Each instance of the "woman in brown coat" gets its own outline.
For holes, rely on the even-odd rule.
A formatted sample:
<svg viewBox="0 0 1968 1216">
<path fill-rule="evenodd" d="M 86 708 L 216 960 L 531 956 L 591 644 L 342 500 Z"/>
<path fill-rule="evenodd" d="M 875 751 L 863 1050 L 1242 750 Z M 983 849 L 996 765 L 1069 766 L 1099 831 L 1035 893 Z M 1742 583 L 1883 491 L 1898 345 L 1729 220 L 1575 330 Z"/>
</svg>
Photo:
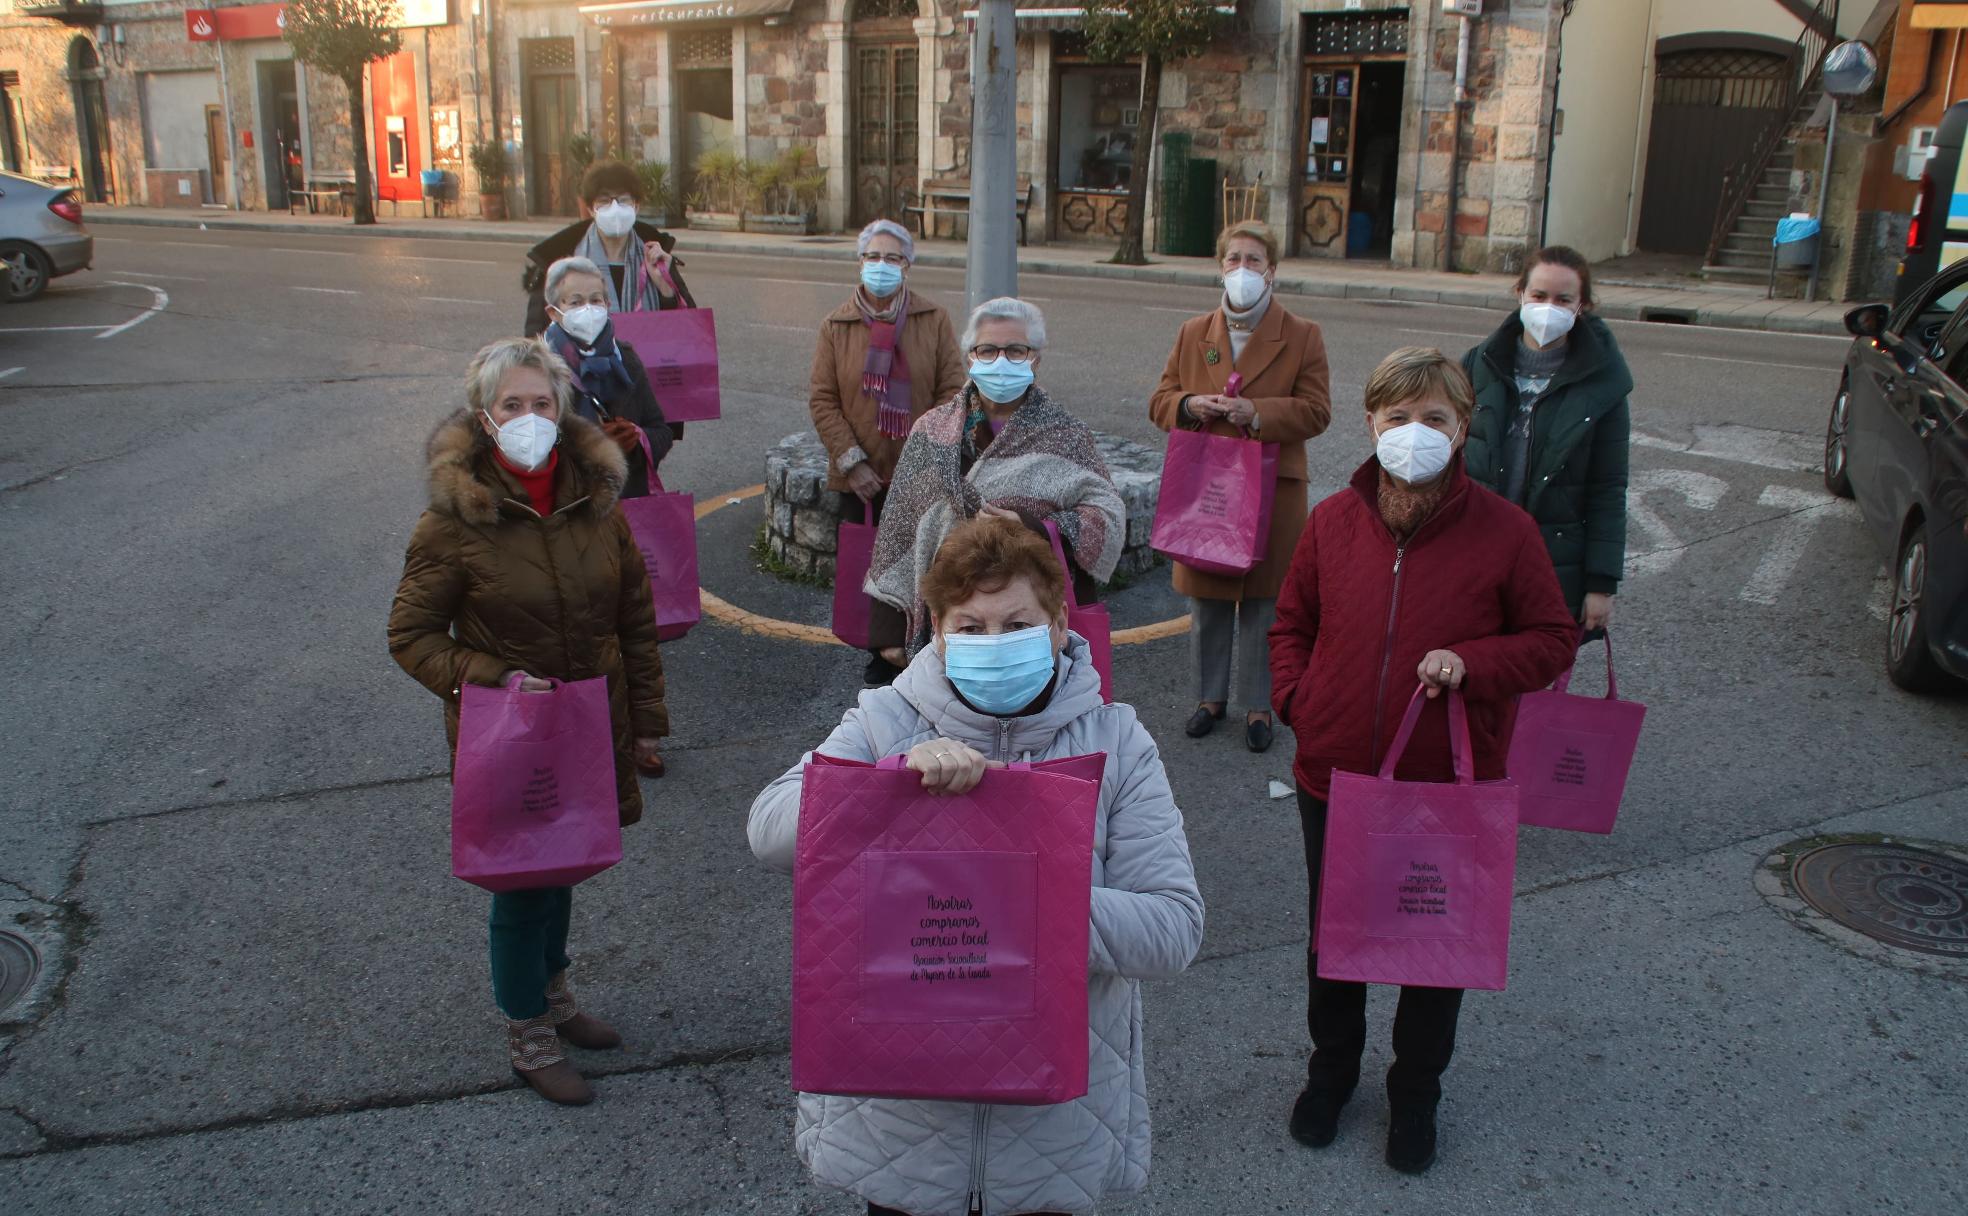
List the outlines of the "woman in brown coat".
<svg viewBox="0 0 1968 1216">
<path fill-rule="evenodd" d="M 913 240 L 907 229 L 890 220 L 876 220 L 859 234 L 860 281 L 852 296 L 821 324 L 811 376 L 809 406 L 815 429 L 829 456 L 828 491 L 841 494 L 841 518 L 854 522 L 870 522 L 868 511 L 879 516 L 895 466 L 915 418 L 951 399 L 964 387 L 966 376 L 950 316 L 941 306 L 914 293 L 905 282 L 913 257 Z M 864 678 L 871 687 L 890 683 L 902 668 L 906 626 L 901 615 L 885 603 L 870 600 L 871 655 Z"/>
<path fill-rule="evenodd" d="M 598 427 L 570 412 L 573 376 L 560 356 L 539 339 L 517 338 L 491 343 L 473 358 L 466 377 L 468 406 L 441 422 L 427 445 L 430 503 L 414 529 L 389 621 L 389 651 L 402 667 L 445 702 L 446 729 L 455 756 L 461 684 L 499 686 L 519 677 L 523 691 L 547 691 L 549 678 L 570 681 L 606 677 L 610 696 L 619 816 L 624 826 L 640 819 L 642 803 L 634 766 L 669 732 L 655 614 L 645 566 L 617 504 L 627 468 L 623 453 Z M 578 1012 L 566 975 L 571 887 L 501 892 L 493 896 L 489 945 L 495 999 L 506 1017 L 512 1066 L 541 1095 L 557 1103 L 582 1104 L 593 1095 L 561 1049 L 618 1047 L 621 1036 L 600 1020 Z"/>
<path fill-rule="evenodd" d="M 1305 442 L 1323 432 L 1331 418 L 1328 364 L 1319 326 L 1290 314 L 1272 296 L 1278 253 L 1276 238 L 1262 224 L 1244 222 L 1225 229 L 1216 243 L 1226 292 L 1220 308 L 1184 322 L 1150 404 L 1150 419 L 1165 432 L 1181 427 L 1278 444 L 1277 481 L 1266 557 L 1242 577 L 1214 575 L 1175 564 L 1173 588 L 1192 599 L 1192 650 L 1197 671 L 1199 705 L 1185 728 L 1190 737 L 1206 736 L 1225 715 L 1230 693 L 1233 635 L 1241 633 L 1237 691 L 1247 709 L 1246 742 L 1251 751 L 1264 752 L 1272 741 L 1268 641 L 1277 596 L 1307 515 L 1307 468 Z M 1230 391 L 1233 372 L 1242 381 L 1234 394 Z"/>
</svg>

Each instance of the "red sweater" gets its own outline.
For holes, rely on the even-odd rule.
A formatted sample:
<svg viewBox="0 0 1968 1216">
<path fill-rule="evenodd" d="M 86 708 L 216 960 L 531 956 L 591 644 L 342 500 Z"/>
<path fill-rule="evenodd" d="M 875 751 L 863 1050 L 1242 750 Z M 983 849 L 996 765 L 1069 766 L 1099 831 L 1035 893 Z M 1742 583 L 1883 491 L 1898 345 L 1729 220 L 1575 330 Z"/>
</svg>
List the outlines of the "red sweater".
<svg viewBox="0 0 1968 1216">
<path fill-rule="evenodd" d="M 1502 778 L 1518 695 L 1548 686 L 1573 661 L 1578 638 L 1537 525 L 1527 513 L 1467 478 L 1459 456 L 1446 474 L 1452 480 L 1440 505 L 1402 548 L 1380 518 L 1377 502 L 1379 462 L 1371 458 L 1352 477 L 1350 487 L 1318 503 L 1294 552 L 1269 636 L 1274 708 L 1296 735 L 1295 778 L 1308 793 L 1324 799 L 1332 771 L 1376 772 L 1418 682 L 1417 667 L 1429 650 L 1450 649 L 1465 661 L 1464 690 L 1478 780 Z M 1402 780 L 1453 781 L 1444 699 L 1429 704 L 1396 772 Z"/>
<path fill-rule="evenodd" d="M 548 459 L 536 470 L 529 472 L 514 464 L 495 449 L 494 454 L 501 467 L 520 483 L 533 510 L 543 518 L 552 514 L 555 506 L 554 482 L 558 459 L 558 450 L 551 452 Z"/>
</svg>

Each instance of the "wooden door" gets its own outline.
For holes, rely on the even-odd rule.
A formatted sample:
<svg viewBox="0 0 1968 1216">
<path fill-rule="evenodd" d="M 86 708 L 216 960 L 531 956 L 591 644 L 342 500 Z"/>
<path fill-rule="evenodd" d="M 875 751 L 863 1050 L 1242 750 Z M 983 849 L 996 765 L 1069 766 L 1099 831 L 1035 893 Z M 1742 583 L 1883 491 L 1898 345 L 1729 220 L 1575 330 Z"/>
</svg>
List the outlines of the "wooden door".
<svg viewBox="0 0 1968 1216">
<path fill-rule="evenodd" d="M 417 96 L 414 57 L 406 50 L 367 65 L 373 109 L 371 143 L 378 199 L 401 202 L 421 200 L 422 142 L 419 138 Z"/>
<path fill-rule="evenodd" d="M 854 222 L 858 227 L 878 218 L 903 220 L 903 209 L 913 203 L 918 187 L 917 145 L 918 47 L 911 44 L 857 45 L 854 49 Z"/>
<path fill-rule="evenodd" d="M 1341 258 L 1346 257 L 1348 218 L 1352 209 L 1352 186 L 1356 174 L 1353 158 L 1359 65 L 1318 63 L 1305 66 L 1301 123 L 1300 188 L 1296 221 L 1297 253 L 1310 257 Z"/>
<path fill-rule="evenodd" d="M 579 82 L 576 72 L 574 38 L 525 39 L 522 60 L 525 70 L 525 100 L 524 125 L 530 209 L 536 214 L 573 215 L 578 184 L 568 180 L 568 142 L 580 127 Z"/>
<path fill-rule="evenodd" d="M 1784 54 L 1742 49 L 1701 49 L 1659 54 L 1638 236 L 1641 249 L 1664 253 L 1700 254 L 1706 251 L 1717 216 L 1725 174 L 1748 156 L 1756 138 L 1790 103 L 1791 62 Z"/>
<path fill-rule="evenodd" d="M 207 105 L 205 109 L 205 124 L 207 139 L 211 202 L 222 205 L 227 204 L 229 184 L 229 148 L 224 111 L 219 105 Z"/>
</svg>

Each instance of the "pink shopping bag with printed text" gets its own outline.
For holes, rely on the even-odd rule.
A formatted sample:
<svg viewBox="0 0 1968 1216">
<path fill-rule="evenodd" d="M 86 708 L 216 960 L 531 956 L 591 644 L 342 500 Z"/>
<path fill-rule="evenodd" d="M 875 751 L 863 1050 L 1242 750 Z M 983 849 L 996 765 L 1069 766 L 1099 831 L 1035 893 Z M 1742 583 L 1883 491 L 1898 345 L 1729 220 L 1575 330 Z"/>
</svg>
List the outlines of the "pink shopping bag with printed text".
<svg viewBox="0 0 1968 1216">
<path fill-rule="evenodd" d="M 1108 608 L 1102 604 L 1080 605 L 1074 589 L 1073 569 L 1066 557 L 1057 524 L 1047 522 L 1045 526 L 1049 541 L 1065 575 L 1068 629 L 1087 641 L 1092 662 L 1100 677 L 1103 702 L 1113 703 L 1112 645 L 1112 627 Z"/>
<path fill-rule="evenodd" d="M 838 526 L 836 564 L 832 603 L 832 633 L 849 647 L 865 650 L 870 646 L 871 602 L 863 587 L 870 566 L 879 524 L 871 520 L 866 523 L 844 522 Z"/>
<path fill-rule="evenodd" d="M 1502 990 L 1506 984 L 1518 817 L 1518 791 L 1510 781 L 1476 783 L 1464 704 L 1460 692 L 1445 693 L 1456 779 L 1451 783 L 1399 781 L 1395 769 L 1428 701 L 1419 687 L 1377 776 L 1336 771 L 1332 774 L 1316 933 L 1319 976 L 1330 979 L 1421 986 Z"/>
<path fill-rule="evenodd" d="M 1150 539 L 1152 548 L 1195 570 L 1223 576 L 1241 576 L 1265 559 L 1277 476 L 1278 445 L 1178 428 L 1169 433 L 1161 484 Z"/>
<path fill-rule="evenodd" d="M 713 421 L 721 416 L 718 344 L 713 310 L 699 308 L 610 313 L 618 341 L 632 346 L 646 368 L 653 392 L 668 422 Z"/>
<path fill-rule="evenodd" d="M 801 1092 L 933 1100 L 1040 1105 L 1083 1097 L 1088 1087 L 1088 954 L 1091 854 L 1104 757 L 1100 754 L 992 770 L 965 796 L 931 795 L 898 755 L 873 766 L 814 754 L 804 771 L 794 878 L 792 1083 Z"/>
<path fill-rule="evenodd" d="M 573 885 L 614 865 L 623 857 L 607 682 L 604 677 L 568 682 L 553 680 L 550 692 L 521 692 L 517 675 L 507 686 L 492 688 L 467 683 L 460 689 L 460 718 L 453 773 L 452 828 L 453 875 L 494 892 Z"/>
<path fill-rule="evenodd" d="M 646 435 L 642 439 L 650 489 L 648 496 L 620 500 L 619 504 L 647 570 L 657 618 L 659 640 L 669 641 L 682 637 L 702 619 L 694 499 L 690 494 L 666 492 L 659 477 Z"/>
<path fill-rule="evenodd" d="M 1520 823 L 1549 828 L 1607 834 L 1613 829 L 1645 717 L 1644 705 L 1618 699 L 1609 634 L 1606 638 L 1607 691 L 1603 699 L 1568 693 L 1572 672 L 1569 668 L 1549 690 L 1527 694 L 1520 698 L 1508 761 L 1508 773 L 1521 792 Z"/>
</svg>

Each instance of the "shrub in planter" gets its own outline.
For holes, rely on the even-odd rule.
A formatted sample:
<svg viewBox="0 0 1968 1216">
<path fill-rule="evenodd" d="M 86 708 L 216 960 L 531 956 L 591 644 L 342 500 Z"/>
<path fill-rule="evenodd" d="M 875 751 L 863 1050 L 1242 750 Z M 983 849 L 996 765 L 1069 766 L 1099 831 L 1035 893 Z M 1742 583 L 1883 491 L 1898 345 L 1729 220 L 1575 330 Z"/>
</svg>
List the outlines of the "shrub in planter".
<svg viewBox="0 0 1968 1216">
<path fill-rule="evenodd" d="M 495 140 L 475 143 L 470 150 L 469 158 L 479 183 L 481 217 L 490 220 L 506 219 L 505 191 L 512 174 L 512 165 L 503 143 Z"/>
<path fill-rule="evenodd" d="M 754 169 L 750 176 L 750 190 L 745 216 L 746 231 L 808 234 L 813 231 L 819 200 L 826 184 L 826 174 L 819 167 L 812 151 L 803 145 L 786 149 L 775 161 Z"/>
<path fill-rule="evenodd" d="M 669 178 L 667 164 L 639 160 L 634 166 L 641 181 L 642 197 L 641 214 L 657 224 L 667 226 L 681 220 L 680 209 L 675 206 L 674 190 Z"/>
<path fill-rule="evenodd" d="M 716 149 L 704 154 L 695 164 L 695 190 L 688 204 L 692 228 L 728 231 L 739 231 L 743 225 L 743 215 L 754 167 L 727 149 Z"/>
</svg>

